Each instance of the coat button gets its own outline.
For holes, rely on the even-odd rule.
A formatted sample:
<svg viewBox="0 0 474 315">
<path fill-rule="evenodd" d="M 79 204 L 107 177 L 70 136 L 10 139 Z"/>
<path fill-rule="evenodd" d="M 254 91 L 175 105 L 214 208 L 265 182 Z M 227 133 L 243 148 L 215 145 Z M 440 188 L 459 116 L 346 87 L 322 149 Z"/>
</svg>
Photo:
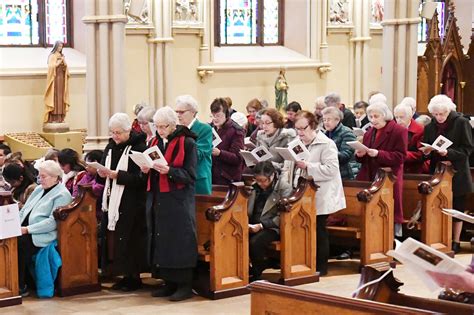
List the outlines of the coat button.
<svg viewBox="0 0 474 315">
<path fill-rule="evenodd" d="M 122 241 L 122 238 L 119 238 L 119 241 Z"/>
<path fill-rule="evenodd" d="M 158 233 L 155 235 L 160 236 L 160 234 Z"/>
</svg>

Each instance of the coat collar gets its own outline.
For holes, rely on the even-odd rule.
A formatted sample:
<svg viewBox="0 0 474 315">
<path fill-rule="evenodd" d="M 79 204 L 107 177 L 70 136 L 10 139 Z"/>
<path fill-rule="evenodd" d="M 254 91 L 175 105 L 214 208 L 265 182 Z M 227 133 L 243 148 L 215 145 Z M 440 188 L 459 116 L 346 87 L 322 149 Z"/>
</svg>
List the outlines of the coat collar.
<svg viewBox="0 0 474 315">
<path fill-rule="evenodd" d="M 393 131 L 393 130 L 397 124 L 394 120 L 393 120 L 387 122 L 386 126 L 381 130 L 378 130 L 372 127 L 370 136 L 377 130 L 377 132 L 382 132 L 382 134 L 378 137 L 376 137 L 375 141 L 372 146 L 372 148 L 376 149 L 380 147 L 380 146 L 389 136 Z"/>
<path fill-rule="evenodd" d="M 326 136 L 322 130 L 318 130 L 316 134 L 316 136 L 313 140 L 308 146 L 308 149 L 313 146 L 319 144 L 323 144 L 331 142 L 332 140 Z"/>
</svg>

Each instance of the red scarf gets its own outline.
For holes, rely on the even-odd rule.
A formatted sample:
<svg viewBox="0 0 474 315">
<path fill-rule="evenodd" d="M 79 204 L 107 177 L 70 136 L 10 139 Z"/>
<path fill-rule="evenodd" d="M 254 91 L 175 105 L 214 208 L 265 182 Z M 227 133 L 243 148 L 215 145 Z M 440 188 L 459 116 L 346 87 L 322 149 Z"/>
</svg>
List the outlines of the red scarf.
<svg viewBox="0 0 474 315">
<path fill-rule="evenodd" d="M 170 167 L 181 168 L 184 164 L 185 150 L 184 146 L 185 136 L 179 136 L 170 141 L 167 147 L 164 155 L 165 159 Z M 168 176 L 168 174 L 159 174 L 159 191 L 163 193 L 164 192 L 170 192 L 173 185 L 173 190 L 178 190 L 184 188 L 186 184 L 178 183 L 170 183 Z M 173 156 L 175 149 L 178 144 L 178 149 L 175 156 Z"/>
</svg>

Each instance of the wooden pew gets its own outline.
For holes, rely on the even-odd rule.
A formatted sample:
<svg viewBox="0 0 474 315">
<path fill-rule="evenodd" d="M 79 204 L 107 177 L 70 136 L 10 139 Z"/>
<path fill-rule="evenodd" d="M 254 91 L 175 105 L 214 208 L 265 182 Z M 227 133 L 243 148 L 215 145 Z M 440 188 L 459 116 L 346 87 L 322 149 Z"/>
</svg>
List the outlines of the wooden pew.
<svg viewBox="0 0 474 315">
<path fill-rule="evenodd" d="M 449 163 L 445 162 L 441 162 L 437 167 L 434 175 L 414 174 L 404 174 L 403 197 L 403 208 L 405 220 L 411 218 L 418 204 L 421 203 L 421 214 L 420 223 L 415 228 L 421 232 L 421 242 L 445 253 L 452 254 L 451 248 L 452 244 L 452 217 L 445 215 L 441 212 L 442 208 L 452 208 L 452 184 L 453 170 Z M 411 234 L 409 229 L 406 233 Z"/>
<path fill-rule="evenodd" d="M 280 242 L 273 242 L 272 247 L 280 252 L 281 273 L 279 283 L 287 285 L 297 285 L 319 281 L 319 275 L 316 271 L 316 214 L 315 197 L 317 188 L 313 181 L 300 178 L 298 186 L 290 198 L 285 198 L 280 201 Z"/>
<path fill-rule="evenodd" d="M 262 281 L 253 282 L 249 287 L 251 294 L 251 315 L 288 314 L 339 314 L 343 315 L 368 314 L 435 314 L 434 312 L 420 309 L 387 304 L 364 300 L 340 297 L 327 294 L 301 290 Z"/>
<path fill-rule="evenodd" d="M 22 303 L 22 298 L 19 294 L 18 274 L 17 237 L 1 240 L 0 241 L 0 308 L 8 306 L 17 305 Z M 0 191 L 0 205 L 6 205 L 14 203 L 12 196 L 10 192 Z"/>
<path fill-rule="evenodd" d="M 470 315 L 474 314 L 474 305 L 460 303 L 441 300 L 429 299 L 406 295 L 398 292 L 399 288 L 403 284 L 394 277 L 391 271 L 384 279 L 359 291 L 354 297 L 368 300 L 385 303 L 398 305 L 406 307 L 414 307 L 439 313 L 444 313 L 460 315 L 468 314 Z M 389 269 L 389 265 L 386 263 L 380 263 L 378 264 L 370 265 L 363 268 L 361 275 L 360 286 L 378 278 L 384 274 Z"/>
<path fill-rule="evenodd" d="M 394 210 L 393 187 L 395 179 L 390 168 L 380 168 L 373 182 L 357 181 L 343 181 L 344 191 L 347 208 L 334 214 L 339 217 L 343 216 L 347 222 L 347 226 L 328 226 L 327 228 L 331 237 L 331 242 L 337 244 L 347 246 L 351 239 L 360 244 L 360 266 L 384 261 L 387 262 L 393 261 L 391 257 L 384 254 L 393 247 L 394 231 Z"/>
<path fill-rule="evenodd" d="M 69 205 L 59 208 L 54 211 L 54 216 L 57 222 L 58 238 L 58 247 L 62 260 L 62 266 L 59 271 L 58 288 L 57 287 L 59 296 L 68 296 L 77 294 L 93 292 L 102 290 L 98 278 L 97 226 L 96 211 L 96 199 L 93 194 L 91 186 L 80 186 L 79 190 L 79 194 Z"/>
<path fill-rule="evenodd" d="M 249 274 L 248 230 L 247 204 L 249 195 L 243 183 L 235 183 L 228 188 L 228 192 L 224 195 L 225 188 L 214 187 L 212 196 L 196 195 L 196 215 L 198 246 L 198 250 L 200 262 L 196 279 L 194 283 L 194 288 L 199 294 L 209 298 L 216 299 L 224 298 L 248 293 L 247 287 Z"/>
</svg>

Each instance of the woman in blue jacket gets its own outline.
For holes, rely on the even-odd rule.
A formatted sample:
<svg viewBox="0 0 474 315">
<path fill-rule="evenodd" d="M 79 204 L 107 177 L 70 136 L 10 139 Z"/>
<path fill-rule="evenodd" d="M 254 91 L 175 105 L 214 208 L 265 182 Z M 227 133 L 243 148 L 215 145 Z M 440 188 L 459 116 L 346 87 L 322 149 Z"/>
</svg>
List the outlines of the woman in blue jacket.
<svg viewBox="0 0 474 315">
<path fill-rule="evenodd" d="M 53 212 L 56 208 L 67 205 L 72 201 L 72 197 L 66 187 L 61 183 L 62 175 L 62 170 L 58 163 L 49 160 L 42 162 L 39 168 L 39 178 L 41 183 L 33 192 L 26 202 L 20 212 L 21 231 L 22 235 L 18 239 L 18 261 L 19 283 L 20 292 L 24 297 L 28 293 L 25 279 L 27 267 L 30 263 L 33 257 L 40 249 L 49 245 L 57 239 L 57 231 L 56 222 L 53 216 Z"/>
</svg>

